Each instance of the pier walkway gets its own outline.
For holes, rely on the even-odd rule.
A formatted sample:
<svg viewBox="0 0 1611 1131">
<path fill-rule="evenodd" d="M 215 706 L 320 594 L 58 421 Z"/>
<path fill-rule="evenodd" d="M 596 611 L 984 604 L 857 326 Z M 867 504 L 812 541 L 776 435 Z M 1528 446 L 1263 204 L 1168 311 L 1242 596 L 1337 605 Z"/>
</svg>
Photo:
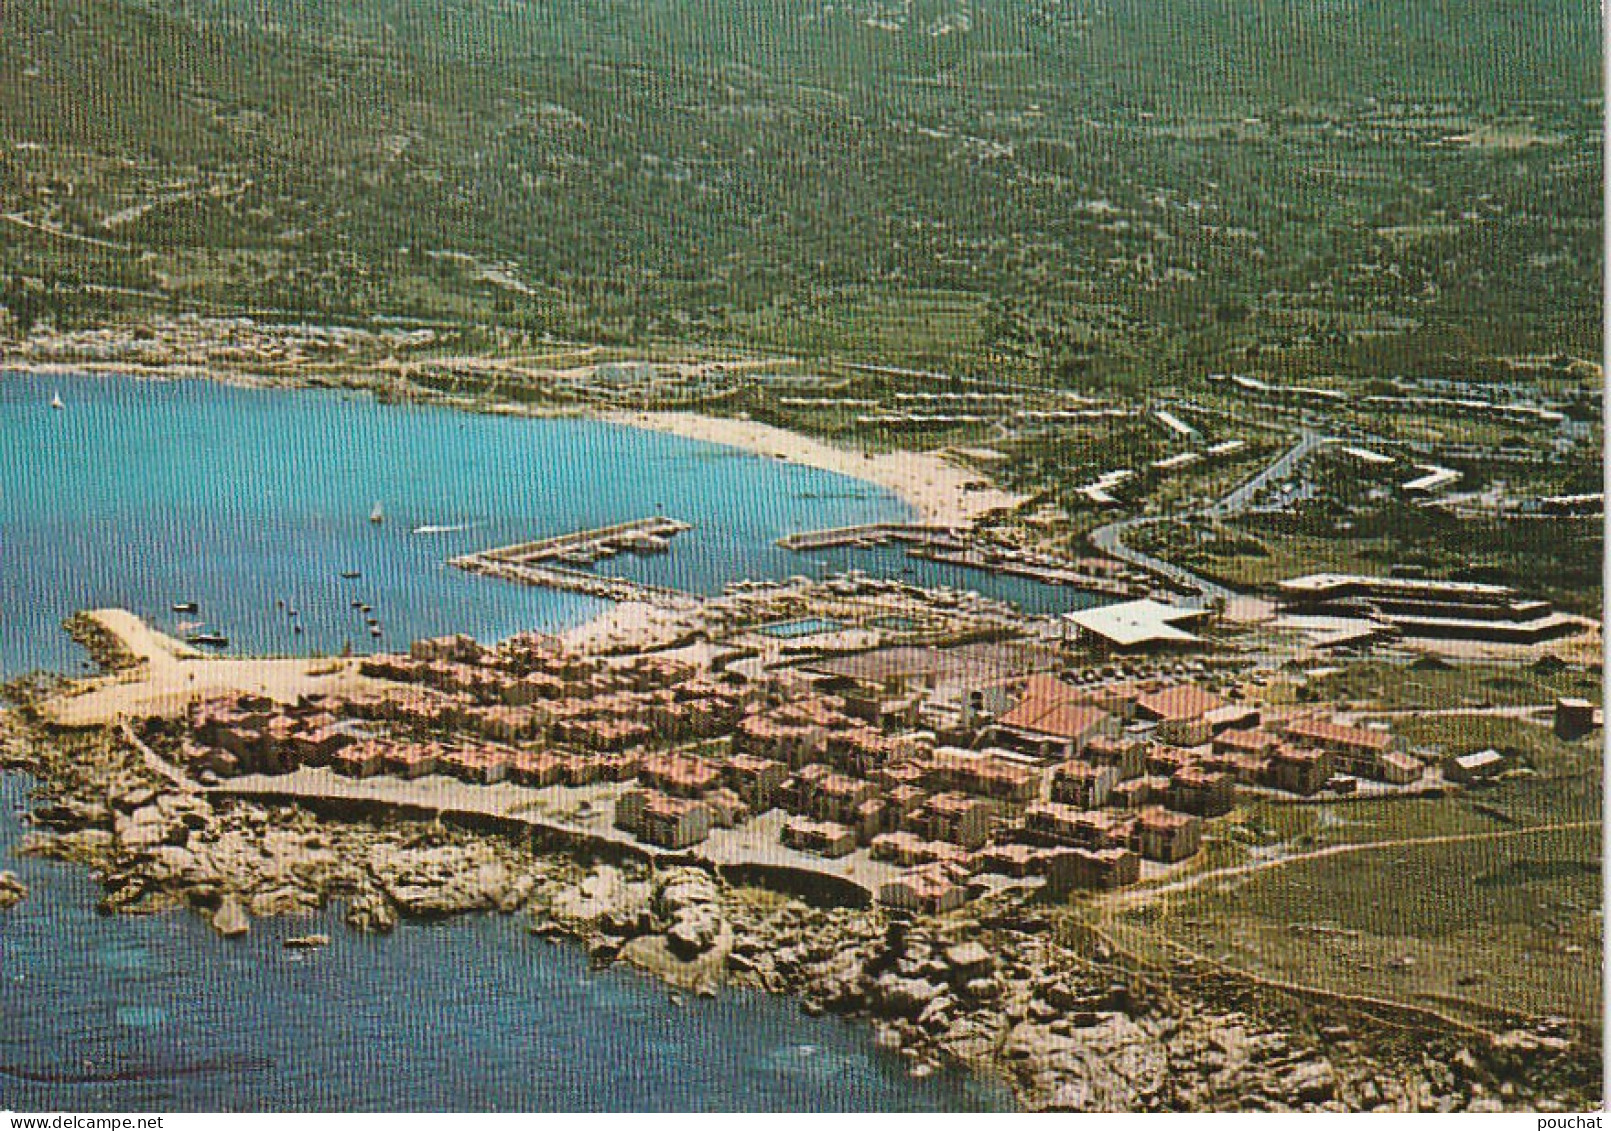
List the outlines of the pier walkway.
<svg viewBox="0 0 1611 1131">
<path fill-rule="evenodd" d="M 617 577 L 600 575 L 559 563 L 585 564 L 624 552 L 647 554 L 665 552 L 670 538 L 691 528 L 687 523 L 664 517 L 654 517 L 471 553 L 450 559 L 449 564 L 465 571 L 516 583 L 578 593 L 614 601 L 637 601 L 661 606 L 684 607 L 697 604 L 698 598 L 678 590 Z"/>
<path fill-rule="evenodd" d="M 873 523 L 794 534 L 779 539 L 776 545 L 795 552 L 899 543 L 906 546 L 908 555 L 923 560 L 973 568 L 992 573 L 1017 576 L 1045 584 L 1075 587 L 1108 596 L 1125 597 L 1132 595 L 1134 587 L 1118 580 L 1091 576 L 1065 562 L 1025 551 L 983 549 L 970 543 L 964 529 L 932 524 Z"/>
<path fill-rule="evenodd" d="M 651 553 L 662 552 L 671 538 L 690 529 L 690 524 L 661 516 L 590 529 L 478 552 L 475 556 L 496 562 L 523 565 L 534 565 L 552 561 L 572 561 L 612 556 L 621 552 Z"/>
</svg>

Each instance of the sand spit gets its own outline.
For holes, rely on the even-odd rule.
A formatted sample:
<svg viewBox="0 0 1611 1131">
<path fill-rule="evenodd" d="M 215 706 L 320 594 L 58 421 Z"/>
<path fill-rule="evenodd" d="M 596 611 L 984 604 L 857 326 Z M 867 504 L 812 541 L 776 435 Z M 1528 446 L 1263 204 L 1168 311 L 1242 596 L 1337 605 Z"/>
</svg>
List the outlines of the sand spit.
<svg viewBox="0 0 1611 1131">
<path fill-rule="evenodd" d="M 99 609 L 83 614 L 136 660 L 130 667 L 76 683 L 69 693 L 40 705 L 42 717 L 59 727 L 101 727 L 129 717 L 179 715 L 192 703 L 219 694 L 260 694 L 282 702 L 294 701 L 299 695 L 356 691 L 373 683 L 357 673 L 357 660 L 328 658 L 247 658 L 209 657 L 156 630 L 125 609 Z"/>
</svg>

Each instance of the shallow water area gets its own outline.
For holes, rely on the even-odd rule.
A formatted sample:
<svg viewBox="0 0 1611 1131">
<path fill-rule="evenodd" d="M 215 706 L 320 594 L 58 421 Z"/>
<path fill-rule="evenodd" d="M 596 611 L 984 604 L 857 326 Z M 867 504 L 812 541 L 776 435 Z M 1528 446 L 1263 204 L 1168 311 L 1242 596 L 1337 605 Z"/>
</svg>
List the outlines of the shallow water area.
<svg viewBox="0 0 1611 1131">
<path fill-rule="evenodd" d="M 20 873 L 31 895 L 0 917 L 0 1110 L 970 1110 L 999 1108 L 1012 1102 L 1002 1088 L 955 1073 L 914 1081 L 896 1059 L 876 1049 L 865 1026 L 806 1016 L 789 1000 L 739 991 L 675 1003 L 664 986 L 628 970 L 593 970 L 578 947 L 541 941 L 525 932 L 518 917 L 470 916 L 438 924 L 405 924 L 387 937 L 348 932 L 335 907 L 310 919 L 259 920 L 247 937 L 226 941 L 188 912 L 108 917 L 97 914 L 98 886 L 84 869 L 14 854 L 30 782 L 20 775 L 0 775 L 0 867 Z M 284 939 L 317 931 L 331 936 L 328 948 L 288 952 Z"/>
</svg>

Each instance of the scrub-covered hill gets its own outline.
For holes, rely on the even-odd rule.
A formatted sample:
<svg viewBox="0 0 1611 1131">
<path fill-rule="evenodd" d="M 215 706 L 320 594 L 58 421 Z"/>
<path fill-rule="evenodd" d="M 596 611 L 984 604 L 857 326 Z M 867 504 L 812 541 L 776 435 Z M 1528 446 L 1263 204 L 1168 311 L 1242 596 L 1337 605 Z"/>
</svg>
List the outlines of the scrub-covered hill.
<svg viewBox="0 0 1611 1131">
<path fill-rule="evenodd" d="M 1226 0 L 850 0 L 320 0 L 12 0 L 0 13 L 0 210 L 10 215 L 0 255 L 7 304 L 25 318 L 128 305 L 490 320 L 588 338 L 710 341 L 1120 378 L 1163 364 L 1188 374 L 1251 349 L 1301 358 L 1301 366 L 1422 369 L 1515 349 L 1598 353 L 1600 257 L 1599 10 L 1586 1 L 1495 6 L 1471 0 L 1301 0 L 1256 4 Z"/>
</svg>

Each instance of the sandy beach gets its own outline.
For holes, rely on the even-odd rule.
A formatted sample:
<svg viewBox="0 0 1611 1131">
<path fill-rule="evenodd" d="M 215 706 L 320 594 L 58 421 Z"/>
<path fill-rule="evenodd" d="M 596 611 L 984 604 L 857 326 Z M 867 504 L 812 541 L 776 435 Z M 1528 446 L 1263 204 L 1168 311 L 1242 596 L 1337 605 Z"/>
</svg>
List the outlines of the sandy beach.
<svg viewBox="0 0 1611 1131">
<path fill-rule="evenodd" d="M 662 608 L 638 601 L 624 601 L 615 603 L 584 623 L 562 633 L 561 637 L 569 647 L 585 652 L 608 652 L 620 647 L 644 648 L 658 642 L 674 641 L 689 631 L 689 615 L 686 611 Z"/>
<path fill-rule="evenodd" d="M 98 726 L 141 715 L 176 716 L 194 702 L 217 694 L 260 694 L 287 703 L 305 694 L 352 693 L 379 685 L 358 674 L 356 660 L 324 658 L 243 658 L 207 656 L 156 630 L 134 614 L 124 609 L 98 609 L 86 613 L 137 660 L 135 667 L 78 681 L 64 694 L 41 704 L 41 713 L 51 724 L 64 727 Z"/>
<path fill-rule="evenodd" d="M 881 454 L 852 451 L 759 422 L 670 412 L 609 412 L 600 417 L 610 422 L 715 443 L 869 481 L 892 491 L 917 510 L 923 522 L 962 527 L 992 511 L 1016 506 L 1026 498 L 1001 490 L 971 470 L 949 462 L 942 453 L 898 452 Z"/>
</svg>

